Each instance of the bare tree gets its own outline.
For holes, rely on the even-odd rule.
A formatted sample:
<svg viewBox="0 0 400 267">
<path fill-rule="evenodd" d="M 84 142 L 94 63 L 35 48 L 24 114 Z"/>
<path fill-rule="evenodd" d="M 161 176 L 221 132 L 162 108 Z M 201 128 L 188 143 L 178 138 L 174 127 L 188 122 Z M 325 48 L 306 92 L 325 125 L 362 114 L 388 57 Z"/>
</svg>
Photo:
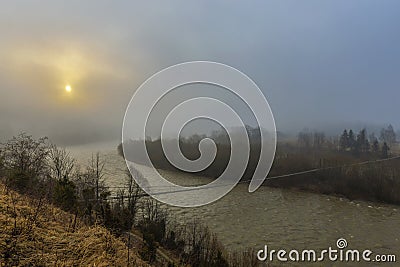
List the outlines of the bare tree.
<svg viewBox="0 0 400 267">
<path fill-rule="evenodd" d="M 130 173 L 127 169 L 127 173 L 126 171 L 127 179 L 127 183 L 126 181 L 127 189 L 127 194 L 128 208 L 131 218 L 132 222 L 132 224 L 134 220 L 137 212 L 139 200 L 143 196 L 143 192 L 133 177 L 140 178 L 138 177 L 143 175 L 138 171 L 136 169 L 132 169 Z"/>
<path fill-rule="evenodd" d="M 311 147 L 313 139 L 313 137 L 312 135 L 308 130 L 304 130 L 298 134 L 298 144 L 302 147 L 307 149 Z"/>
<path fill-rule="evenodd" d="M 50 177 L 51 177 L 59 181 L 64 180 L 70 180 L 70 177 L 74 171 L 75 161 L 64 148 L 59 148 L 55 145 L 51 145 L 50 147 L 48 161 L 49 173 Z"/>
<path fill-rule="evenodd" d="M 107 199 L 109 197 L 110 193 L 107 186 L 106 186 L 104 177 L 105 175 L 105 162 L 101 157 L 99 153 L 93 155 L 89 161 L 85 171 L 76 170 L 74 183 L 76 187 L 77 194 L 80 199 L 80 204 L 79 209 L 83 212 L 84 218 L 88 221 L 89 225 L 93 223 L 93 215 L 97 220 L 100 214 L 100 219 L 103 220 L 105 219 L 105 214 L 109 206 Z"/>
<path fill-rule="evenodd" d="M 390 125 L 385 129 L 384 127 L 381 131 L 380 138 L 382 142 L 386 142 L 389 146 L 394 145 L 392 144 L 396 143 L 396 135 L 394 129 L 392 125 Z"/>
<path fill-rule="evenodd" d="M 322 132 L 320 132 L 316 131 L 315 133 L 314 131 L 313 138 L 313 144 L 314 148 L 321 148 L 325 142 L 325 134 Z"/>
<path fill-rule="evenodd" d="M 2 164 L 6 172 L 9 172 L 8 178 L 11 183 L 20 189 L 26 188 L 28 186 L 29 182 L 35 179 L 40 179 L 46 177 L 47 169 L 46 159 L 49 152 L 47 138 L 45 137 L 36 140 L 30 135 L 22 133 L 3 144 L 2 153 Z"/>
<path fill-rule="evenodd" d="M 105 173 L 104 169 L 105 167 L 105 162 L 100 158 L 100 153 L 96 153 L 95 155 L 92 155 L 92 157 L 87 168 L 86 177 L 87 185 L 87 192 L 92 192 L 94 195 L 94 202 L 93 209 L 95 212 L 96 219 L 98 219 L 98 215 L 100 215 L 100 219 L 104 221 L 105 217 L 105 210 L 108 204 L 107 202 L 107 198 L 110 194 L 110 193 L 105 183 L 104 177 Z"/>
<path fill-rule="evenodd" d="M 142 204 L 142 213 L 143 221 L 147 221 L 156 222 L 167 219 L 166 218 L 166 212 L 161 208 L 159 203 L 156 201 L 152 199 L 146 199 Z"/>
<path fill-rule="evenodd" d="M 98 202 L 102 193 L 105 193 L 106 188 L 105 185 L 104 176 L 104 172 L 105 162 L 101 159 L 100 154 L 101 153 L 96 153 L 94 156 L 92 153 L 92 157 L 87 168 L 88 182 L 91 183 L 95 190 L 95 198 L 96 202 Z"/>
</svg>

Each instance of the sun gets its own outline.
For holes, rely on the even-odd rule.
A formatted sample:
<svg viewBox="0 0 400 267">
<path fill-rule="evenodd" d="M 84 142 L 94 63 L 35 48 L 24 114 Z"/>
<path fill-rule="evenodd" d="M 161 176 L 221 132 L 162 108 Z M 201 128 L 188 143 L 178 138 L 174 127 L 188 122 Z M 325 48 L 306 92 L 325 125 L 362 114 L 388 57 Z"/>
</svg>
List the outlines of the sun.
<svg viewBox="0 0 400 267">
<path fill-rule="evenodd" d="M 72 87 L 70 85 L 66 85 L 65 88 L 66 92 L 70 93 L 72 91 Z"/>
</svg>

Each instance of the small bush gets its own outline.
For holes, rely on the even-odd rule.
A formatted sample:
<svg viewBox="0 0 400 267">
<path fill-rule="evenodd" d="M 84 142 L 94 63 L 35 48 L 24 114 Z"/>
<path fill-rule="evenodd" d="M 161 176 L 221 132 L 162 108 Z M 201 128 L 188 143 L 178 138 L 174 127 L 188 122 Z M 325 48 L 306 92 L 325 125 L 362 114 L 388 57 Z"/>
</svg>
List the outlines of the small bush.
<svg viewBox="0 0 400 267">
<path fill-rule="evenodd" d="M 57 180 L 54 191 L 54 200 L 55 204 L 59 206 L 61 208 L 67 211 L 73 211 L 76 207 L 77 199 L 75 191 L 75 187 L 74 183 L 65 179 L 62 180 L 58 181 Z"/>
</svg>

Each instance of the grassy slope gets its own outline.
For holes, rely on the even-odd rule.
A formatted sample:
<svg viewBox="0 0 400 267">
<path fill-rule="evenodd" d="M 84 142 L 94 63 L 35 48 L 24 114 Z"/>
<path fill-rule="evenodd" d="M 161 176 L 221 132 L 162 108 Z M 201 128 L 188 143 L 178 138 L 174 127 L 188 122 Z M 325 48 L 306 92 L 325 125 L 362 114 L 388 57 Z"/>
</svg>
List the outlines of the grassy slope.
<svg viewBox="0 0 400 267">
<path fill-rule="evenodd" d="M 89 227 L 78 221 L 73 231 L 74 216 L 50 205 L 44 204 L 39 208 L 39 200 L 34 200 L 13 191 L 6 191 L 4 185 L 0 184 L 0 266 L 16 265 L 87 266 L 127 266 L 127 248 L 123 242 L 115 237 L 104 228 L 99 226 Z M 137 251 L 131 252 L 130 258 L 132 266 L 149 266 L 137 257 Z"/>
</svg>

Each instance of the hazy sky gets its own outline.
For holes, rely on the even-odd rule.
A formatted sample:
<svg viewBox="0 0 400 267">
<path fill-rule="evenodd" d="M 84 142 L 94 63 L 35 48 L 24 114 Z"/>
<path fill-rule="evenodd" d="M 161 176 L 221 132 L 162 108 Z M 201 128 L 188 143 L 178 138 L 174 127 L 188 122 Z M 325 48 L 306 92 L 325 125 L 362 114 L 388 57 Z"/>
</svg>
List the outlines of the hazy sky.
<svg viewBox="0 0 400 267">
<path fill-rule="evenodd" d="M 2 2 L 0 9 L 0 140 L 22 131 L 51 137 L 55 142 L 66 145 L 119 140 L 123 115 L 130 98 L 137 87 L 151 75 L 165 67 L 182 62 L 194 60 L 209 60 L 228 64 L 246 73 L 256 82 L 266 95 L 274 113 L 278 131 L 300 130 L 304 127 L 316 128 L 332 124 L 336 125 L 393 123 L 396 128 L 400 128 L 399 116 L 400 106 L 400 2 L 386 0 L 276 1 L 57 1 L 20 1 Z M 68 95 L 64 89 L 66 84 L 71 84 L 73 91 Z"/>
</svg>

